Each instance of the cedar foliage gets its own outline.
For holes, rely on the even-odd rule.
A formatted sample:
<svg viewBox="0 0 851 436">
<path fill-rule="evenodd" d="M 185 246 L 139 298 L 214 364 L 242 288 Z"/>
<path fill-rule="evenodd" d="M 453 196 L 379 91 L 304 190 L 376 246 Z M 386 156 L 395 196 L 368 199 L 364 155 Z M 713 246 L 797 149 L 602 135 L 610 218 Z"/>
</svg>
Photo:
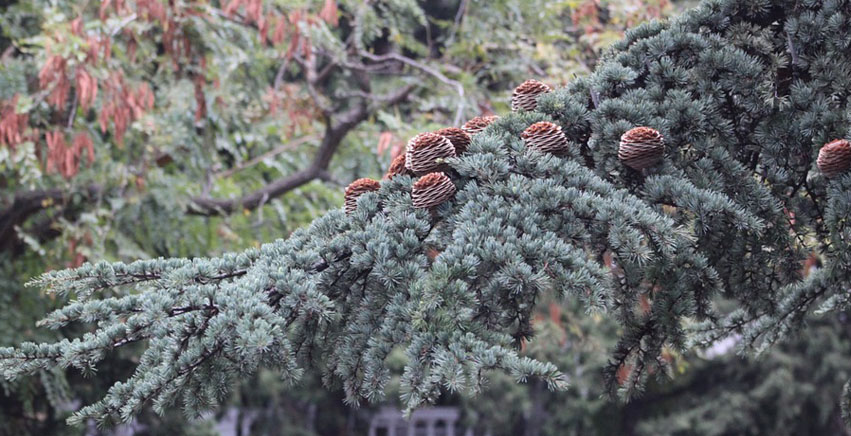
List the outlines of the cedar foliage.
<svg viewBox="0 0 851 436">
<path fill-rule="evenodd" d="M 262 366 L 279 368 L 283 378 L 294 381 L 306 370 L 320 372 L 328 386 L 343 386 L 349 404 L 380 399 L 391 374 L 384 361 L 395 347 L 404 347 L 408 360 L 402 375 L 402 399 L 410 409 L 435 400 L 444 391 L 479 392 L 489 371 L 505 371 L 521 382 L 536 376 L 554 390 L 568 385 L 556 366 L 518 354 L 518 347 L 531 333 L 531 310 L 544 293 L 570 298 L 618 320 L 623 332 L 606 369 L 608 391 L 628 397 L 642 389 L 649 376 L 670 370 L 662 350 L 707 344 L 735 332 L 743 335 L 742 346 L 760 353 L 798 327 L 808 314 L 846 309 L 851 271 L 847 214 L 851 211 L 851 172 L 828 179 L 815 166 L 820 147 L 830 141 L 851 136 L 848 94 L 851 66 L 851 4 L 843 0 L 807 1 L 709 0 L 673 22 L 642 25 L 627 33 L 591 76 L 539 97 L 535 111 L 505 114 L 475 135 L 465 154 L 447 159 L 456 197 L 428 211 L 412 207 L 410 175 L 398 175 L 382 182 L 380 190 L 360 195 L 355 212 L 331 211 L 304 230 L 256 249 L 208 259 L 161 259 L 124 264 L 99 263 L 46 274 L 33 282 L 62 296 L 73 295 L 75 300 L 46 317 L 42 324 L 53 329 L 77 321 L 95 323 L 96 329 L 78 339 L 51 344 L 28 343 L 0 351 L 0 371 L 8 379 L 60 365 L 91 372 L 108 351 L 143 340 L 148 345 L 132 378 L 115 383 L 103 400 L 80 410 L 71 420 L 127 421 L 149 402 L 160 411 L 178 402 L 192 415 L 220 402 L 233 380 Z M 618 161 L 620 135 L 637 126 L 653 127 L 665 137 L 664 161 L 638 172 Z M 520 133 L 541 120 L 558 124 L 568 140 L 568 155 L 559 157 L 526 147 Z M 812 252 L 818 253 L 824 266 L 804 277 L 799 265 Z M 725 314 L 711 304 L 716 297 L 735 301 L 738 309 Z"/>
</svg>

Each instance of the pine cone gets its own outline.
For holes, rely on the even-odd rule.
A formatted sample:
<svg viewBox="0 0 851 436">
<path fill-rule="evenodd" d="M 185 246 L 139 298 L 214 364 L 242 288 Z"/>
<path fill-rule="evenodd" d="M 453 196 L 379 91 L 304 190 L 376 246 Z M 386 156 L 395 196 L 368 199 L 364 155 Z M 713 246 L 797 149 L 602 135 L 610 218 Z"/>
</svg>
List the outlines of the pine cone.
<svg viewBox="0 0 851 436">
<path fill-rule="evenodd" d="M 361 178 L 351 183 L 345 190 L 345 213 L 350 214 L 356 210 L 357 206 L 357 198 L 361 195 L 365 193 L 379 190 L 380 186 L 380 182 L 367 178 Z"/>
<path fill-rule="evenodd" d="M 817 166 L 824 176 L 830 178 L 838 176 L 851 168 L 851 142 L 844 139 L 837 139 L 826 144 L 820 149 L 817 161 Z"/>
<path fill-rule="evenodd" d="M 495 116 L 482 116 L 476 117 L 466 122 L 462 127 L 463 130 L 467 132 L 471 136 L 478 133 L 482 131 L 492 123 L 500 117 L 493 115 Z"/>
<path fill-rule="evenodd" d="M 444 165 L 436 160 L 443 159 L 455 156 L 455 149 L 449 139 L 435 133 L 426 132 L 418 134 L 408 142 L 406 154 L 406 168 L 417 174 L 423 174 L 438 170 Z"/>
<path fill-rule="evenodd" d="M 393 159 L 388 169 L 386 174 L 384 175 L 384 179 L 391 179 L 398 175 L 413 175 L 413 173 L 406 168 L 406 159 L 405 154 L 401 154 Z"/>
<path fill-rule="evenodd" d="M 553 91 L 548 85 L 536 80 L 527 80 L 517 87 L 512 94 L 511 107 L 513 111 L 534 111 L 538 105 L 536 100 L 538 96 Z"/>
<path fill-rule="evenodd" d="M 443 173 L 431 173 L 422 177 L 412 185 L 412 203 L 415 208 L 431 208 L 439 205 L 451 198 L 455 194 L 456 188 L 450 178 Z"/>
<path fill-rule="evenodd" d="M 471 142 L 471 138 L 469 134 L 460 128 L 454 127 L 447 127 L 433 132 L 445 137 L 451 142 L 455 149 L 456 156 L 464 153 Z"/>
<path fill-rule="evenodd" d="M 526 129 L 521 135 L 528 147 L 536 149 L 542 152 L 555 154 L 557 155 L 566 153 L 568 149 L 568 142 L 566 137 L 562 131 L 561 127 L 551 122 L 544 121 L 533 124 Z"/>
<path fill-rule="evenodd" d="M 664 155 L 664 138 L 657 130 L 647 127 L 638 127 L 630 130 L 622 135 L 618 152 L 618 158 L 627 166 L 636 170 L 640 170 L 652 166 L 660 161 Z"/>
</svg>

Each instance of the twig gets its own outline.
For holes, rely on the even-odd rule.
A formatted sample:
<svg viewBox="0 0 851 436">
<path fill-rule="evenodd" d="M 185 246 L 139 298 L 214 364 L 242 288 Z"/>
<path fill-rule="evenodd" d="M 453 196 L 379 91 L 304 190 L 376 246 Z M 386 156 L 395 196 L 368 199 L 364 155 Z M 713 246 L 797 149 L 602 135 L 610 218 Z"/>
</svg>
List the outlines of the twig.
<svg viewBox="0 0 851 436">
<path fill-rule="evenodd" d="M 283 82 L 284 75 L 289 64 L 289 59 L 285 58 L 277 71 L 273 84 L 274 91 L 280 90 L 280 87 Z"/>
<path fill-rule="evenodd" d="M 468 0 L 461 0 L 460 4 L 455 16 L 453 26 L 450 31 L 450 34 L 447 39 L 446 46 L 450 46 L 453 44 L 456 34 L 462 23 L 462 20 L 466 12 Z"/>
<path fill-rule="evenodd" d="M 120 21 L 115 28 L 110 31 L 109 36 L 111 38 L 115 37 L 124 27 L 136 19 L 137 15 L 134 13 L 124 18 L 121 22 Z"/>
<path fill-rule="evenodd" d="M 797 53 L 797 51 L 793 43 L 793 41 L 790 33 L 788 31 L 786 32 L 788 49 L 789 50 L 792 60 L 792 64 L 796 66 L 799 62 L 799 59 Z"/>
<path fill-rule="evenodd" d="M 308 136 L 301 137 L 289 142 L 281 145 L 232 168 L 214 174 L 214 178 L 227 178 L 240 171 L 258 164 L 269 158 L 273 157 L 284 152 L 292 150 L 305 143 L 313 141 L 319 138 L 313 134 Z"/>
<path fill-rule="evenodd" d="M 330 104 L 323 99 L 316 87 L 319 77 L 316 70 L 316 57 L 312 52 L 305 58 L 296 55 L 295 59 L 304 70 L 306 78 L 307 89 L 309 94 L 316 105 L 326 117 L 332 114 L 333 110 Z"/>
<path fill-rule="evenodd" d="M 396 102 L 400 100 L 399 95 L 401 93 L 408 93 L 414 89 L 416 85 L 410 84 L 393 93 L 377 95 L 361 91 L 351 91 L 338 94 L 339 97 L 344 98 L 351 98 L 358 97 L 378 102 Z"/>
<path fill-rule="evenodd" d="M 591 88 L 590 93 L 593 104 L 595 109 L 598 109 L 600 104 L 600 95 L 595 89 Z"/>
<path fill-rule="evenodd" d="M 67 123 L 67 129 L 72 129 L 73 125 L 77 108 L 78 100 L 78 93 L 74 92 L 71 106 Z"/>
</svg>

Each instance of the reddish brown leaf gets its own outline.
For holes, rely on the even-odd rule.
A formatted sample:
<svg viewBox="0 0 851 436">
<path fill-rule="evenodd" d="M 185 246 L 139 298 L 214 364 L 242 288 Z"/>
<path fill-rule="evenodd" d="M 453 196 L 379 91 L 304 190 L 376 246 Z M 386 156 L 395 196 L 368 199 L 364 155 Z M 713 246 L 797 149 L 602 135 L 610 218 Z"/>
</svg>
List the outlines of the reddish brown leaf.
<svg viewBox="0 0 851 436">
<path fill-rule="evenodd" d="M 339 19 L 338 18 L 338 8 L 336 0 L 325 0 L 323 7 L 318 16 L 324 21 L 330 25 L 334 27 L 338 26 Z"/>
<path fill-rule="evenodd" d="M 392 132 L 386 131 L 380 134 L 379 139 L 376 150 L 378 155 L 382 154 L 388 149 L 392 142 L 393 136 Z"/>
<path fill-rule="evenodd" d="M 71 21 L 70 25 L 71 29 L 71 33 L 75 35 L 80 36 L 83 34 L 83 26 L 82 19 L 83 18 L 79 17 Z"/>
<path fill-rule="evenodd" d="M 28 114 L 16 114 L 16 107 L 19 99 L 19 95 L 15 94 L 10 101 L 0 101 L 0 144 L 4 144 L 14 149 L 16 145 L 25 140 L 24 133 L 27 127 L 28 121 Z"/>
<path fill-rule="evenodd" d="M 84 151 L 86 152 L 89 165 L 91 165 L 94 161 L 94 152 L 93 143 L 91 139 L 87 133 L 83 132 L 80 132 L 76 134 L 72 143 L 72 146 L 74 154 L 79 157 Z"/>
<path fill-rule="evenodd" d="M 88 109 L 93 103 L 97 96 L 98 89 L 97 80 L 88 73 L 86 69 L 78 66 L 75 78 L 76 78 L 76 91 L 79 104 L 84 111 Z"/>
<path fill-rule="evenodd" d="M 260 40 L 262 45 L 266 45 L 268 41 L 269 24 L 269 20 L 265 17 L 260 17 L 257 24 L 259 33 Z"/>
<path fill-rule="evenodd" d="M 241 0 L 230 0 L 232 1 L 228 2 L 223 11 L 224 14 L 229 17 L 233 15 L 240 6 L 241 4 Z"/>
<path fill-rule="evenodd" d="M 250 22 L 258 23 L 262 15 L 262 0 L 247 0 L 246 11 L 246 16 Z"/>
<path fill-rule="evenodd" d="M 112 0 L 101 0 L 101 3 L 99 9 L 99 17 L 101 21 L 105 21 L 106 17 L 106 12 L 112 2 Z"/>
<path fill-rule="evenodd" d="M 287 21 L 285 16 L 278 15 L 276 19 L 276 23 L 274 29 L 271 40 L 273 44 L 277 45 L 282 43 L 285 37 L 285 33 L 287 29 Z"/>
</svg>

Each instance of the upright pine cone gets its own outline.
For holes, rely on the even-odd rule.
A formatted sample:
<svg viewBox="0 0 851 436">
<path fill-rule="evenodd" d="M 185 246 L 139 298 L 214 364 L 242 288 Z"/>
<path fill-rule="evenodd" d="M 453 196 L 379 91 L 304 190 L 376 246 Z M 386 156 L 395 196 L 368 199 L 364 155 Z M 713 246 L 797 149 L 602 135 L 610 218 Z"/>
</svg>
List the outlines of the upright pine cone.
<svg viewBox="0 0 851 436">
<path fill-rule="evenodd" d="M 384 179 L 391 179 L 395 176 L 400 175 L 413 175 L 413 173 L 406 168 L 406 158 L 405 154 L 401 154 L 393 159 L 385 175 L 384 174 Z"/>
<path fill-rule="evenodd" d="M 664 155 L 664 138 L 657 130 L 647 127 L 638 127 L 630 130 L 622 135 L 618 152 L 618 157 L 624 164 L 636 170 L 640 170 L 652 166 L 660 161 Z"/>
<path fill-rule="evenodd" d="M 357 198 L 361 195 L 365 193 L 379 190 L 380 186 L 380 182 L 367 178 L 361 178 L 351 183 L 345 190 L 345 205 L 344 207 L 347 214 L 350 214 L 356 210 L 357 206 Z"/>
<path fill-rule="evenodd" d="M 536 100 L 538 96 L 550 92 L 552 90 L 548 85 L 536 80 L 527 80 L 517 87 L 512 94 L 511 107 L 513 111 L 534 111 L 538 105 Z"/>
<path fill-rule="evenodd" d="M 526 129 L 521 135 L 528 147 L 536 149 L 540 151 L 557 155 L 566 153 L 568 149 L 568 140 L 562 131 L 561 127 L 551 122 L 544 121 L 533 124 Z"/>
<path fill-rule="evenodd" d="M 498 119 L 498 116 L 492 115 L 494 116 L 479 116 L 472 119 L 466 122 L 462 127 L 463 130 L 467 132 L 471 136 L 482 131 L 492 123 Z"/>
<path fill-rule="evenodd" d="M 471 141 L 470 135 L 462 129 L 455 127 L 447 127 L 433 132 L 445 137 L 451 142 L 455 149 L 455 155 L 461 155 L 466 151 Z"/>
<path fill-rule="evenodd" d="M 455 148 L 452 144 L 449 139 L 436 133 L 427 132 L 418 134 L 408 142 L 406 154 L 406 160 L 405 164 L 407 168 L 417 174 L 422 174 L 432 172 L 440 169 L 443 165 L 438 159 L 443 159 L 455 156 Z"/>
<path fill-rule="evenodd" d="M 817 166 L 824 175 L 829 178 L 835 177 L 840 175 L 851 168 L 851 142 L 844 139 L 837 139 L 826 144 L 820 149 L 817 161 Z"/>
<path fill-rule="evenodd" d="M 439 205 L 451 198 L 454 194 L 456 190 L 454 184 L 448 176 L 442 173 L 431 173 L 424 176 L 414 183 L 412 189 L 412 203 L 415 208 L 431 208 Z"/>
</svg>

